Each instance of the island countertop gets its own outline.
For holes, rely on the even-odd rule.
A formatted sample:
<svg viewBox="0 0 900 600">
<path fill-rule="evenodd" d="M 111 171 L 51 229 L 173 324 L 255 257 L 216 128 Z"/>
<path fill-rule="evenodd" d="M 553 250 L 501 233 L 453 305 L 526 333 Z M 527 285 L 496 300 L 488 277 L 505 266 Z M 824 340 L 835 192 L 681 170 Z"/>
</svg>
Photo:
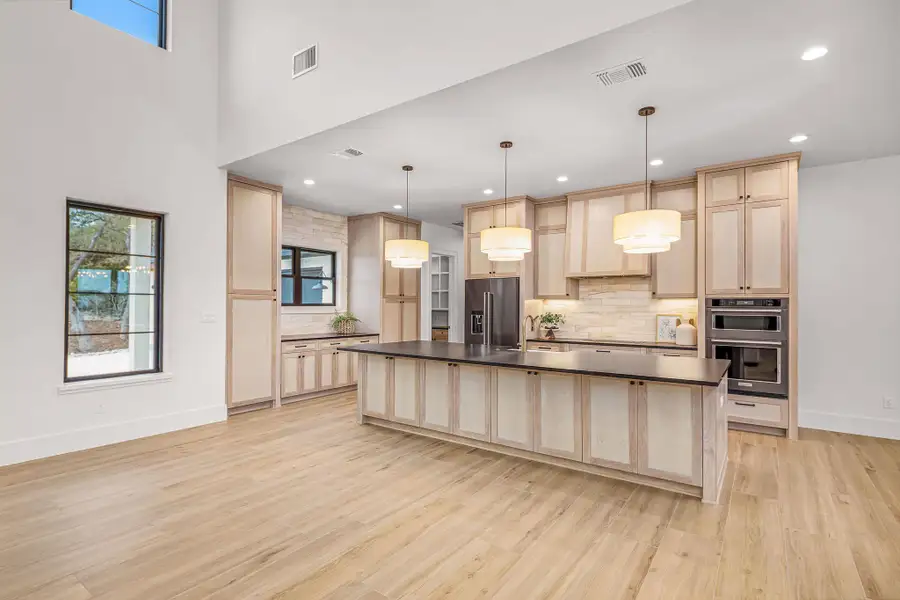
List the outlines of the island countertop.
<svg viewBox="0 0 900 600">
<path fill-rule="evenodd" d="M 499 367 L 568 373 L 691 385 L 718 386 L 729 366 L 730 361 L 689 357 L 672 357 L 624 353 L 611 355 L 579 352 L 563 352 L 559 353 L 510 351 L 502 348 L 458 343 L 417 341 L 358 345 L 346 347 L 344 351 L 371 354 L 494 366 Z"/>
</svg>

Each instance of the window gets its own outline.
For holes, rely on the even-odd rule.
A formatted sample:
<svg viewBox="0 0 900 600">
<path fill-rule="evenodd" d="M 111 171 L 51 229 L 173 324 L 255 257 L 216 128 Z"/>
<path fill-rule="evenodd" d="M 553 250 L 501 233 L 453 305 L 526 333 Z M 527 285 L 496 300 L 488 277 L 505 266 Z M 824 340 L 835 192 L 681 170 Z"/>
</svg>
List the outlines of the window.
<svg viewBox="0 0 900 600">
<path fill-rule="evenodd" d="M 71 10 L 94 19 L 114 28 L 162 48 L 166 48 L 166 16 L 167 0 L 70 0 L 70 6 Z"/>
<path fill-rule="evenodd" d="M 162 292 L 161 287 L 163 222 L 161 215 L 119 209 L 69 200 L 68 204 L 64 378 L 66 382 L 161 371 Z"/>
<path fill-rule="evenodd" d="M 335 264 L 336 256 L 334 252 L 295 247 L 283 246 L 281 258 L 282 290 L 282 305 L 303 306 L 334 306 L 336 294 Z"/>
</svg>

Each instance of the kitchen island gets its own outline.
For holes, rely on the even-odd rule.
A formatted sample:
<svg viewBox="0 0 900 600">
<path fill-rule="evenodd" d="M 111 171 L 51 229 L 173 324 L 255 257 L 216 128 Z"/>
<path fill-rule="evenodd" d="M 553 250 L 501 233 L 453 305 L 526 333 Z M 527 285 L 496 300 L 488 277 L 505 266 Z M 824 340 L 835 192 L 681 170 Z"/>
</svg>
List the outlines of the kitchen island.
<svg viewBox="0 0 900 600">
<path fill-rule="evenodd" d="M 709 503 L 717 503 L 727 463 L 727 417 L 725 411 L 728 361 L 632 354 L 519 352 L 500 348 L 442 342 L 403 342 L 351 346 L 344 351 L 359 353 L 358 421 L 380 426 L 696 496 Z"/>
</svg>

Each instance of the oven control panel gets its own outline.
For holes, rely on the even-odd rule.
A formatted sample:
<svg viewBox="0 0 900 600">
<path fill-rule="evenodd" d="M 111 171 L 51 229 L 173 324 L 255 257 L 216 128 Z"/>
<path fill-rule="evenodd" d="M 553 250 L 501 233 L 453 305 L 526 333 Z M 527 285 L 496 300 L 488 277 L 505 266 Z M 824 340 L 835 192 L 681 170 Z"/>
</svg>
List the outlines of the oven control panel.
<svg viewBox="0 0 900 600">
<path fill-rule="evenodd" d="M 715 307 L 737 307 L 744 308 L 767 307 L 779 308 L 786 304 L 786 300 L 782 299 L 770 299 L 748 298 L 739 298 L 735 299 L 711 299 L 707 300 L 708 306 Z"/>
</svg>

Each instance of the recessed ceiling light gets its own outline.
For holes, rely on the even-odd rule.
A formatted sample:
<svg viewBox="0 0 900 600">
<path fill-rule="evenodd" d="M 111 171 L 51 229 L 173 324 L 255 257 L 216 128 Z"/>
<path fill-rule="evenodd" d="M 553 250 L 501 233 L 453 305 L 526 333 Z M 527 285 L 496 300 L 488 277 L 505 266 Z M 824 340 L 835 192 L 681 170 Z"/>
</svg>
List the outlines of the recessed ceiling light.
<svg viewBox="0 0 900 600">
<path fill-rule="evenodd" d="M 649 165 L 652 166 L 658 166 L 662 165 L 664 161 L 661 159 L 654 159 L 650 161 L 649 160 Z"/>
<path fill-rule="evenodd" d="M 403 208 L 403 206 L 401 205 L 395 205 L 392 207 L 396 210 L 399 210 Z"/>
<path fill-rule="evenodd" d="M 493 190 L 491 189 L 484 189 L 483 192 L 486 196 L 487 195 L 493 194 Z"/>
<path fill-rule="evenodd" d="M 303 182 L 305 185 L 310 186 L 315 184 L 315 181 L 311 179 L 305 179 Z"/>
<path fill-rule="evenodd" d="M 808 139 L 808 136 L 804 134 L 799 134 L 792 136 L 789 140 L 790 142 L 795 144 L 800 143 Z"/>
<path fill-rule="evenodd" d="M 564 182 L 568 181 L 568 177 L 565 175 L 561 175 L 557 177 L 557 181 L 560 182 Z"/>
<path fill-rule="evenodd" d="M 815 46 L 807 49 L 802 53 L 801 59 L 805 61 L 809 61 L 817 59 L 822 57 L 827 54 L 828 50 L 825 46 Z"/>
</svg>

